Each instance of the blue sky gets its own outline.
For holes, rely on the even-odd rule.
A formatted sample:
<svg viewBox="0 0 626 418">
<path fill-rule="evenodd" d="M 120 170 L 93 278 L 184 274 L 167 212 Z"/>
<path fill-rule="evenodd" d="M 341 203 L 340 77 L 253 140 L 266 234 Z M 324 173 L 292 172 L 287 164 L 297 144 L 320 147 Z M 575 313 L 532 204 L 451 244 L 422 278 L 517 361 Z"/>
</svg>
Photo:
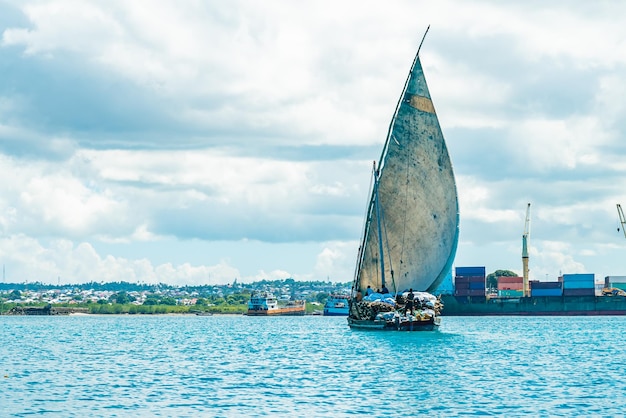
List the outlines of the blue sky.
<svg viewBox="0 0 626 418">
<path fill-rule="evenodd" d="M 0 175 L 0 257 L 8 282 L 77 283 L 91 281 L 163 282 L 173 284 L 205 284 L 268 279 L 327 280 L 345 282 L 352 279 L 367 197 L 371 161 L 378 159 L 392 113 L 423 31 L 431 25 L 420 56 L 455 170 L 460 204 L 461 232 L 455 265 L 485 265 L 488 272 L 503 268 L 521 273 L 521 242 L 526 204 L 531 202 L 530 279 L 553 280 L 561 273 L 595 273 L 598 280 L 608 275 L 626 275 L 626 239 L 617 230 L 616 202 L 626 204 L 626 29 L 623 24 L 626 5 L 616 2 L 542 2 L 452 1 L 430 2 L 404 1 L 264 1 L 25 1 L 0 1 Z"/>
</svg>

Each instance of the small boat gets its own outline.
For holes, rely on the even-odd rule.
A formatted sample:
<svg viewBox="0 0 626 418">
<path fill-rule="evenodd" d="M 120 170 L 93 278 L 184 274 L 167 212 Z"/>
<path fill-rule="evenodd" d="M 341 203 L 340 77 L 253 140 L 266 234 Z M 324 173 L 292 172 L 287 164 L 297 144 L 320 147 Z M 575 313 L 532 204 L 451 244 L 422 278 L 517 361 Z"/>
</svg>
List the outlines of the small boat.
<svg viewBox="0 0 626 418">
<path fill-rule="evenodd" d="M 423 71 L 419 55 L 422 39 L 392 118 L 379 162 L 373 165 L 370 194 L 349 302 L 348 325 L 352 328 L 417 331 L 438 329 L 441 321 L 440 314 L 443 308 L 442 301 L 431 294 L 451 270 L 459 238 L 459 217 L 456 185 L 451 162 Z"/>
<path fill-rule="evenodd" d="M 324 307 L 323 316 L 347 316 L 349 313 L 349 295 L 330 295 L 325 303 Z"/>
<path fill-rule="evenodd" d="M 305 302 L 300 300 L 293 301 L 289 301 L 285 304 L 280 304 L 275 296 L 270 292 L 255 292 L 251 297 L 248 303 L 247 316 L 277 316 L 292 315 L 297 316 L 305 314 Z"/>
</svg>

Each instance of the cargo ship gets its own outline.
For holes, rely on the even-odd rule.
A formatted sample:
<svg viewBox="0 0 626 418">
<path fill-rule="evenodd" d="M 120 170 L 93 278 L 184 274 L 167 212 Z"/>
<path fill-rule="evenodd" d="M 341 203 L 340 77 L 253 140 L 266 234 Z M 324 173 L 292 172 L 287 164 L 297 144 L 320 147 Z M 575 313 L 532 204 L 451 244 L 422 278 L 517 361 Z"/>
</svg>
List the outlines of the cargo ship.
<svg viewBox="0 0 626 418">
<path fill-rule="evenodd" d="M 497 292 L 487 290 L 485 267 L 457 267 L 452 294 L 439 294 L 444 307 L 441 315 L 452 316 L 561 316 L 626 315 L 626 276 L 612 276 L 606 277 L 599 293 L 598 292 L 594 274 L 564 274 L 555 281 L 529 281 L 529 292 L 524 292 L 524 277 L 497 277 Z"/>
<path fill-rule="evenodd" d="M 271 292 L 257 292 L 252 295 L 248 303 L 248 309 L 245 315 L 252 316 L 282 316 L 286 315 L 295 316 L 300 316 L 305 314 L 305 301 L 289 301 L 284 305 L 280 305 L 276 297 Z"/>
</svg>

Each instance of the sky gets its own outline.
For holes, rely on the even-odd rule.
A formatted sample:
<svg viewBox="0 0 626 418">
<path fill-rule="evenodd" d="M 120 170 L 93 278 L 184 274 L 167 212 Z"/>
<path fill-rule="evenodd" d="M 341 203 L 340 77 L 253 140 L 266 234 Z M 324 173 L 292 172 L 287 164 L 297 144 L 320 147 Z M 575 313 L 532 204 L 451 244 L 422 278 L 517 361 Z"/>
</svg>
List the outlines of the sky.
<svg viewBox="0 0 626 418">
<path fill-rule="evenodd" d="M 351 282 L 367 203 L 372 161 L 379 158 L 391 117 L 422 35 L 431 25 L 419 55 L 454 167 L 460 206 L 460 238 L 454 266 L 485 266 L 488 273 L 503 268 L 522 274 L 521 247 L 527 203 L 531 203 L 529 278 L 553 281 L 562 273 L 595 273 L 597 280 L 626 274 L 626 239 L 619 226 L 616 204 L 626 204 L 626 3 L 606 1 L 501 2 L 497 1 L 248 1 L 0 0 L 0 258 L 5 282 L 81 283 L 118 281 L 196 285 L 281 279 Z"/>
</svg>

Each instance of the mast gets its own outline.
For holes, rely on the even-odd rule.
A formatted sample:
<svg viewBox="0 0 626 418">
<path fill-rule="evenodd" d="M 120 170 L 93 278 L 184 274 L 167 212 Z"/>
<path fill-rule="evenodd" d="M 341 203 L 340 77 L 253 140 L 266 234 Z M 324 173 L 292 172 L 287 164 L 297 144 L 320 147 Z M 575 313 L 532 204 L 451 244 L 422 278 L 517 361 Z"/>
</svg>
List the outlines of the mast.
<svg viewBox="0 0 626 418">
<path fill-rule="evenodd" d="M 372 181 L 370 184 L 369 190 L 371 190 L 370 199 L 365 214 L 365 220 L 361 240 L 361 244 L 358 250 L 357 260 L 352 287 L 352 294 L 354 295 L 360 286 L 360 274 L 365 254 L 365 248 L 368 237 L 374 203 L 374 189 L 377 183 L 377 177 L 376 161 L 373 161 L 372 176 Z"/>
<path fill-rule="evenodd" d="M 376 214 L 378 235 L 379 253 L 380 264 L 381 272 L 381 276 L 382 288 L 386 287 L 385 286 L 385 274 L 384 255 L 383 242 L 381 222 L 381 213 L 379 200 L 378 193 L 378 171 L 375 171 L 375 175 L 374 194 Z"/>
<path fill-rule="evenodd" d="M 530 296 L 529 285 L 529 272 L 528 263 L 529 259 L 528 248 L 528 241 L 530 233 L 530 203 L 528 203 L 527 206 L 524 231 L 522 238 L 522 251 L 523 273 L 523 292 L 525 297 Z"/>
</svg>

